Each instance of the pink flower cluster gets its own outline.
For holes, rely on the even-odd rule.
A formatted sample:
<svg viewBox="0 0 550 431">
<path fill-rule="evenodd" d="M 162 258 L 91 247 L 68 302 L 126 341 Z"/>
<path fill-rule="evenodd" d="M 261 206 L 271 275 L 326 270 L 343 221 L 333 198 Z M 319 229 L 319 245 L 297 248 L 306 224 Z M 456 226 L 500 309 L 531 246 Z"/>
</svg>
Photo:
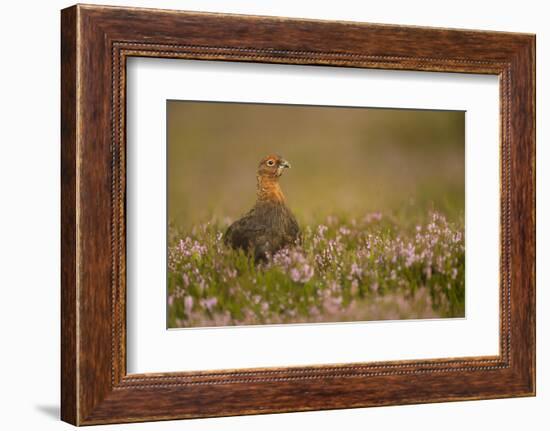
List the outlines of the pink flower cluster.
<svg viewBox="0 0 550 431">
<path fill-rule="evenodd" d="M 224 225 L 206 223 L 197 227 L 181 240 L 175 235 L 168 252 L 169 318 L 176 326 L 215 326 L 219 324 L 250 324 L 313 321 L 349 320 L 368 311 L 369 315 L 383 315 L 383 311 L 375 311 L 375 303 L 387 309 L 388 316 L 408 314 L 412 317 L 423 315 L 455 316 L 463 313 L 465 292 L 465 252 L 463 228 L 449 223 L 441 213 L 431 213 L 425 222 L 411 227 L 409 223 L 398 222 L 377 212 L 349 220 L 330 215 L 323 224 L 302 227 L 303 238 L 301 245 L 280 250 L 264 264 L 256 265 L 245 253 L 232 250 L 223 244 Z M 376 298 L 390 298 L 383 301 Z"/>
<path fill-rule="evenodd" d="M 305 283 L 311 280 L 315 273 L 313 265 L 310 264 L 303 251 L 297 248 L 293 249 L 285 248 L 275 254 L 272 258 L 272 264 L 278 267 L 288 274 L 292 281 L 296 283 Z"/>
</svg>

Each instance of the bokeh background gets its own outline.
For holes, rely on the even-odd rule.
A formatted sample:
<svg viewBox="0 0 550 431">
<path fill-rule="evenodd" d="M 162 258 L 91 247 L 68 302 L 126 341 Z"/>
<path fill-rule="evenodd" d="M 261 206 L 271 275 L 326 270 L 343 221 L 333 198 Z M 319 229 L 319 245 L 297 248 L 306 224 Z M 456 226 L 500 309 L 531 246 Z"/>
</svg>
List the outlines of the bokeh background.
<svg viewBox="0 0 550 431">
<path fill-rule="evenodd" d="M 270 153 L 280 154 L 293 165 L 283 176 L 281 184 L 289 205 L 301 223 L 307 224 L 321 221 L 330 215 L 352 217 L 375 211 L 396 216 L 402 224 L 408 220 L 415 224 L 432 210 L 443 212 L 451 222 L 463 223 L 465 194 L 465 116 L 463 111 L 444 111 L 307 106 L 205 102 L 167 101 L 168 171 L 168 217 L 171 224 L 184 231 L 208 219 L 235 219 L 251 208 L 255 201 L 256 169 L 260 159 Z"/>
</svg>

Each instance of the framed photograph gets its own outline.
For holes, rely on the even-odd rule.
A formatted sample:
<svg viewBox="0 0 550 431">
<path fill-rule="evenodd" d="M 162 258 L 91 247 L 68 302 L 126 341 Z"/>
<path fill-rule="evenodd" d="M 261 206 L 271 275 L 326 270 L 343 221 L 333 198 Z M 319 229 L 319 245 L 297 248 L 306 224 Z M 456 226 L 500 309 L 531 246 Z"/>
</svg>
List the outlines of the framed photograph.
<svg viewBox="0 0 550 431">
<path fill-rule="evenodd" d="M 81 5 L 62 10 L 61 42 L 62 56 L 62 347 L 61 416 L 68 423 L 82 425 L 528 396 L 535 395 L 535 35 L 523 34 Z"/>
</svg>

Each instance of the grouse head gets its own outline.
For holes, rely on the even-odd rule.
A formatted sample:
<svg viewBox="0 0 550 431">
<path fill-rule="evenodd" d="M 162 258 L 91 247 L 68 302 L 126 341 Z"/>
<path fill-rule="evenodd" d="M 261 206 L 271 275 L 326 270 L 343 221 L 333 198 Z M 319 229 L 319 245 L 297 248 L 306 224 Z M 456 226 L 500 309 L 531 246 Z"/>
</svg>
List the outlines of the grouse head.
<svg viewBox="0 0 550 431">
<path fill-rule="evenodd" d="M 279 177 L 281 176 L 285 168 L 289 168 L 291 167 L 290 163 L 278 155 L 269 155 L 261 160 L 258 166 L 257 175 L 257 197 L 258 201 L 263 201 L 284 202 L 284 196 L 278 182 Z"/>
<path fill-rule="evenodd" d="M 290 168 L 291 166 L 288 161 L 284 160 L 281 156 L 277 155 L 269 155 L 261 160 L 258 167 L 258 176 L 267 177 L 279 177 L 282 175 L 284 168 Z"/>
</svg>

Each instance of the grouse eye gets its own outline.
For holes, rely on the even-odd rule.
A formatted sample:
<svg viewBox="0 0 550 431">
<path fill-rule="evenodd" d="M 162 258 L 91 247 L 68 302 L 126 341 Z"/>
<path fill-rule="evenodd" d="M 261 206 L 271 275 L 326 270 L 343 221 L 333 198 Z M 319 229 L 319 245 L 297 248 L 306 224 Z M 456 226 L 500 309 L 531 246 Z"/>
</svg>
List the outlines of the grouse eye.
<svg viewBox="0 0 550 431">
<path fill-rule="evenodd" d="M 272 166 L 276 163 L 272 160 L 268 160 L 267 163 L 268 166 Z"/>
</svg>

